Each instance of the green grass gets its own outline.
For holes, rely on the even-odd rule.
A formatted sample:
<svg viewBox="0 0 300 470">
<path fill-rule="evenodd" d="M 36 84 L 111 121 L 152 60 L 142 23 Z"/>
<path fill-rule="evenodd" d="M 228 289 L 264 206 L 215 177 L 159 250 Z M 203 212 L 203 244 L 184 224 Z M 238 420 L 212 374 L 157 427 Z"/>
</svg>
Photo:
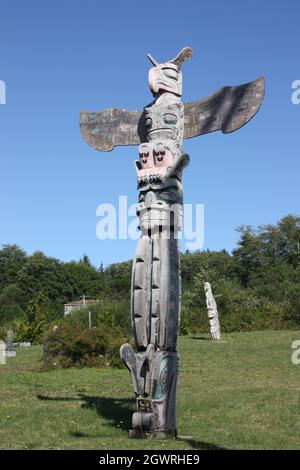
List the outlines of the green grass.
<svg viewBox="0 0 300 470">
<path fill-rule="evenodd" d="M 182 441 L 169 440 L 161 441 L 128 439 L 132 412 L 135 408 L 129 373 L 125 370 L 97 369 L 77 369 L 42 371 L 42 349 L 38 346 L 17 349 L 17 358 L 8 358 L 7 365 L 0 366 L 0 449 L 7 449 L 218 449 L 300 449 L 300 365 L 293 365 L 291 361 L 291 342 L 300 338 L 300 332 L 283 331 L 223 334 L 224 342 L 214 343 L 206 337 L 181 337 L 179 342 L 180 358 L 180 382 L 178 404 L 178 431 L 180 435 L 193 436 L 190 440 Z"/>
</svg>

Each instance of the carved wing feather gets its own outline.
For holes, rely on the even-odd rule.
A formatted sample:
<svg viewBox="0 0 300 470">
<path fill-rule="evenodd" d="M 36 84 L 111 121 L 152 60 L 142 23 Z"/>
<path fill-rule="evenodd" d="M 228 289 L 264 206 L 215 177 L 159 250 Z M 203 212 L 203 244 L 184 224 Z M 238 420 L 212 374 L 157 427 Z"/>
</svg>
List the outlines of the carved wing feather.
<svg viewBox="0 0 300 470">
<path fill-rule="evenodd" d="M 115 146 L 122 145 L 138 145 L 142 142 L 146 142 L 146 135 L 144 125 L 143 110 L 130 110 L 115 108 L 111 108 L 100 112 L 89 112 L 81 111 L 80 116 L 80 125 L 81 135 L 90 146 L 99 151 L 111 151 Z"/>
<path fill-rule="evenodd" d="M 256 80 L 249 83 L 238 86 L 228 86 L 220 89 L 206 98 L 188 103 L 184 104 L 184 138 L 187 139 L 197 136 L 215 131 L 220 130 L 224 133 L 230 133 L 240 128 L 244 125 L 258 112 L 264 97 L 264 77 L 261 77 Z"/>
</svg>

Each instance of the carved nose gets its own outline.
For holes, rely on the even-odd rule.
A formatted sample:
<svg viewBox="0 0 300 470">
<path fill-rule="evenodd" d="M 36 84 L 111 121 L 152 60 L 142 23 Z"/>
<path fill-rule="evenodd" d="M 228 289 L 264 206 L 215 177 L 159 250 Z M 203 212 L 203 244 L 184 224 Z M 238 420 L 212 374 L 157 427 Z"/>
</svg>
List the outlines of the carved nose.
<svg viewBox="0 0 300 470">
<path fill-rule="evenodd" d="M 143 159 L 141 158 L 147 159 L 149 156 L 149 152 L 141 152 L 143 153 L 139 153 L 140 158 Z"/>
<path fill-rule="evenodd" d="M 151 208 L 151 206 L 155 203 L 156 199 L 154 193 L 151 191 L 147 193 L 145 200 L 145 204 L 147 209 L 150 208 Z"/>
<path fill-rule="evenodd" d="M 158 162 L 162 162 L 165 154 L 166 153 L 165 148 L 165 146 L 161 143 L 159 143 L 155 146 L 154 151 L 154 155 Z"/>
<path fill-rule="evenodd" d="M 162 155 L 166 154 L 165 153 L 165 146 L 161 143 L 159 143 L 155 145 L 154 151 L 155 155 L 161 154 Z"/>
</svg>

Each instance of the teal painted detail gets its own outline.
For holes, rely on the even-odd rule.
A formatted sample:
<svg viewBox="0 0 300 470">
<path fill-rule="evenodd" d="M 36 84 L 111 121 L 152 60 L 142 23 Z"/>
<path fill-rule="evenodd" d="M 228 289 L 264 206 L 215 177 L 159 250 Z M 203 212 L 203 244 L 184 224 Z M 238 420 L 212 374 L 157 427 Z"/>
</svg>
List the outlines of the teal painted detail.
<svg viewBox="0 0 300 470">
<path fill-rule="evenodd" d="M 160 399 L 164 396 L 167 391 L 169 387 L 171 377 L 170 376 L 171 364 L 170 364 L 172 360 L 173 359 L 168 356 L 161 361 L 158 377 L 158 379 L 156 383 L 156 388 L 154 398 L 156 399 Z"/>
</svg>

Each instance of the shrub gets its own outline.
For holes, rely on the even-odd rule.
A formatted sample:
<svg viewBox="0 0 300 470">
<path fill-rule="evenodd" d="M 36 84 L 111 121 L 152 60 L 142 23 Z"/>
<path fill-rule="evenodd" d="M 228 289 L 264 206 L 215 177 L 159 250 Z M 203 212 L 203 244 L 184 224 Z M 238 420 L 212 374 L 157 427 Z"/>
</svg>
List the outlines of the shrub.
<svg viewBox="0 0 300 470">
<path fill-rule="evenodd" d="M 69 321 L 80 321 L 86 328 L 88 325 L 88 312 L 90 312 L 92 326 L 100 327 L 104 324 L 113 327 L 119 327 L 124 331 L 126 336 L 132 334 L 130 308 L 130 301 L 127 299 L 101 299 L 98 303 L 76 311 L 72 312 L 69 317 Z"/>
<path fill-rule="evenodd" d="M 50 331 L 44 340 L 44 364 L 46 368 L 60 367 L 64 368 L 71 367 L 103 367 L 107 366 L 120 367 L 122 363 L 119 357 L 119 348 L 126 340 L 123 335 L 122 330 L 117 327 L 112 327 L 105 324 L 95 328 L 89 329 L 83 326 L 82 322 L 73 320 L 74 321 L 64 320 L 56 331 Z"/>
<path fill-rule="evenodd" d="M 296 324 L 294 317 L 290 314 L 291 306 L 286 300 L 279 303 L 262 296 L 256 289 L 244 288 L 234 279 L 229 279 L 221 275 L 215 270 L 206 266 L 202 266 L 198 272 L 194 275 L 189 289 L 184 292 L 182 298 L 183 304 L 184 332 L 188 331 L 190 333 L 205 332 L 209 332 L 209 326 L 203 285 L 206 280 L 211 282 L 213 293 L 216 299 L 220 319 L 221 331 L 225 332 L 240 331 L 246 331 L 268 329 L 294 328 Z M 289 302 L 294 298 L 290 296 Z"/>
</svg>

